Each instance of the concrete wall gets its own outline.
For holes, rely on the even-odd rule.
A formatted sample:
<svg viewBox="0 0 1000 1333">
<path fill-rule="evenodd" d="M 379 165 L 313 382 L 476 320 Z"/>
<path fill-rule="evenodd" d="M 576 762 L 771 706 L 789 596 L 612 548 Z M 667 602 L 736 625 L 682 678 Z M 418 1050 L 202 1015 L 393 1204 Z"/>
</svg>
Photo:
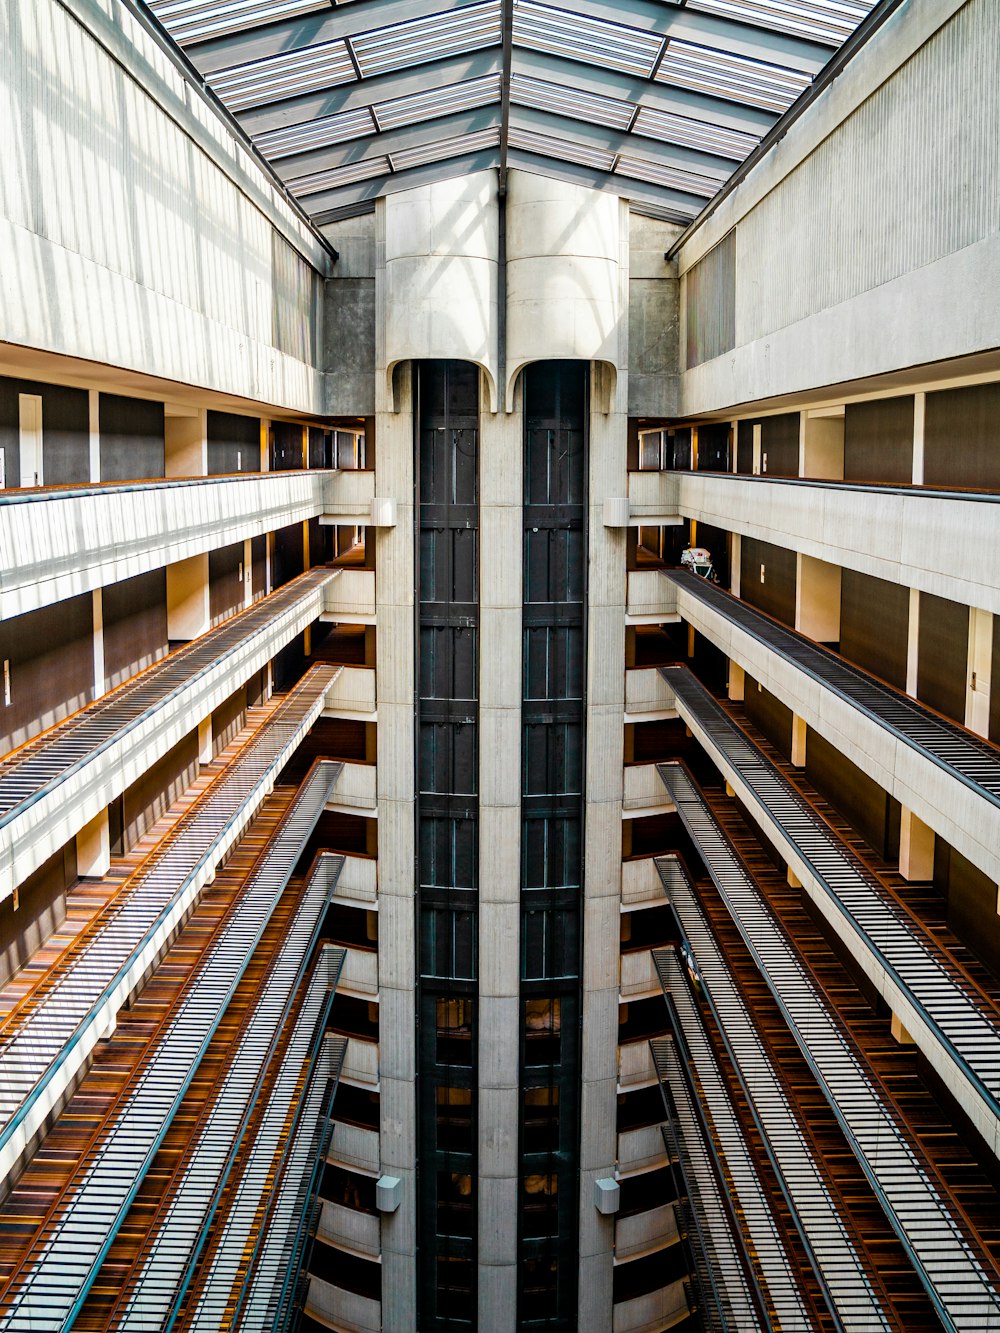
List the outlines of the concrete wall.
<svg viewBox="0 0 1000 1333">
<path fill-rule="evenodd" d="M 520 171 L 512 171 L 508 177 L 506 251 L 506 301 L 507 317 L 506 396 L 509 405 L 517 375 L 523 366 L 533 361 L 557 358 L 595 360 L 618 368 L 627 365 L 627 287 L 623 288 L 620 275 L 628 273 L 628 206 L 616 196 Z"/>
<path fill-rule="evenodd" d="M 328 254 L 256 161 L 121 0 L 9 0 L 0 25 L 0 339 L 130 369 L 301 411 L 321 411 L 321 375 L 312 365 L 274 345 L 275 307 L 289 308 L 320 282 L 315 275 L 328 267 Z"/>
<path fill-rule="evenodd" d="M 408 359 L 453 358 L 474 362 L 488 373 L 494 400 L 497 372 L 499 227 L 494 173 L 482 172 L 463 178 L 441 181 L 389 196 L 377 204 L 384 213 L 384 300 L 389 316 L 384 323 L 385 373 L 391 375 L 394 366 Z"/>
<path fill-rule="evenodd" d="M 629 358 L 628 393 L 628 414 L 632 417 L 668 417 L 678 412 L 679 375 L 679 287 L 676 264 L 666 260 L 665 254 L 682 230 L 678 225 L 636 215 L 629 216 L 628 346 Z"/>
<path fill-rule="evenodd" d="M 995 5 L 989 0 L 941 0 L 902 6 L 680 251 L 682 275 L 729 231 L 736 228 L 736 344 L 734 350 L 682 374 L 681 411 L 694 413 L 995 347 L 1000 343 L 1000 313 L 991 295 L 1000 279 L 1000 236 L 997 232 L 998 178 L 995 165 L 995 129 L 1000 109 Z"/>
<path fill-rule="evenodd" d="M 327 369 L 324 392 L 324 410 L 331 415 L 372 416 L 375 410 L 375 278 L 376 264 L 375 217 L 373 213 L 324 226 L 322 232 L 339 253 L 331 275 L 324 284 L 323 364 Z"/>
</svg>

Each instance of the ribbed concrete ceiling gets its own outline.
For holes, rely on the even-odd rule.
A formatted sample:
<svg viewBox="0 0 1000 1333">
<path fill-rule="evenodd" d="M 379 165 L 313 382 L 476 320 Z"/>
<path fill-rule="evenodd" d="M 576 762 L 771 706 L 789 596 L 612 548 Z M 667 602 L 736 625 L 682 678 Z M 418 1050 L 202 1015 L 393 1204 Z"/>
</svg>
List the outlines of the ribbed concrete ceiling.
<svg viewBox="0 0 1000 1333">
<path fill-rule="evenodd" d="M 318 222 L 364 210 L 379 195 L 425 181 L 487 168 L 521 167 L 625 194 L 647 210 L 685 223 L 696 216 L 871 12 L 874 0 L 578 0 L 571 4 L 516 0 L 148 0 L 147 7 L 238 121 L 308 214 Z"/>
</svg>

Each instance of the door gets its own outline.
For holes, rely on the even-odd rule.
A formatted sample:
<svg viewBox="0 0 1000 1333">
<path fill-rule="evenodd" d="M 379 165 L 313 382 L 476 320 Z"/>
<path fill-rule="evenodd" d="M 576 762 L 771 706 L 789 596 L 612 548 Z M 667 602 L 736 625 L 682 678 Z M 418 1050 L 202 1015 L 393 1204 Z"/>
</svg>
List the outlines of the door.
<svg viewBox="0 0 1000 1333">
<path fill-rule="evenodd" d="M 40 395 L 19 394 L 19 441 L 20 463 L 20 486 L 26 488 L 43 486 L 42 416 L 42 399 Z"/>
</svg>

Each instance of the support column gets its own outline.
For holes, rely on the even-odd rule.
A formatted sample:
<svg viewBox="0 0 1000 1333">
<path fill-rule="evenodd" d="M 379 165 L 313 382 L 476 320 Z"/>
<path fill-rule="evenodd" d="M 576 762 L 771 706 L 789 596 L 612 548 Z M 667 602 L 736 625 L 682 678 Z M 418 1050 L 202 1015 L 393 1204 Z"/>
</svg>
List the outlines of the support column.
<svg viewBox="0 0 1000 1333">
<path fill-rule="evenodd" d="M 745 696 L 745 671 L 737 663 L 730 659 L 728 671 L 728 697 L 733 701 L 742 702 Z"/>
<path fill-rule="evenodd" d="M 968 666 L 965 725 L 981 736 L 988 737 L 989 733 L 993 644 L 993 615 L 978 608 L 971 608 L 969 622 Z"/>
<path fill-rule="evenodd" d="M 914 397 L 912 469 L 912 485 L 924 485 L 924 480 L 925 418 L 926 396 L 925 392 L 916 392 Z"/>
<path fill-rule="evenodd" d="M 202 553 L 166 566 L 168 639 L 172 641 L 188 641 L 206 632 L 210 628 L 209 553 Z"/>
<path fill-rule="evenodd" d="M 739 597 L 741 593 L 741 533 L 730 533 L 730 590 L 734 596 Z"/>
<path fill-rule="evenodd" d="M 397 499 L 397 525 L 376 530 L 376 657 L 377 723 L 380 1043 L 380 1170 L 402 1180 L 401 1206 L 381 1219 L 382 1326 L 387 1329 L 417 1328 L 416 1251 L 416 1123 L 415 808 L 415 675 L 414 462 L 412 366 L 405 362 L 395 370 L 396 395 L 386 370 L 387 283 L 384 265 L 385 202 L 380 200 L 376 212 L 378 264 L 376 275 L 376 494 Z"/>
<path fill-rule="evenodd" d="M 807 725 L 804 719 L 793 713 L 792 720 L 791 743 L 791 752 L 790 759 L 793 766 L 803 768 L 806 763 L 807 733 Z"/>
<path fill-rule="evenodd" d="M 110 870 L 110 845 L 108 809 L 105 807 L 102 811 L 85 825 L 76 835 L 77 874 L 82 878 L 102 878 Z"/>
<path fill-rule="evenodd" d="M 98 484 L 101 479 L 100 423 L 99 405 L 100 401 L 100 394 L 98 390 L 92 388 L 88 393 L 89 427 L 89 479 L 92 484 Z"/>
<path fill-rule="evenodd" d="M 106 668 L 104 645 L 103 618 L 103 589 L 99 588 L 92 592 L 93 612 L 93 662 L 94 674 L 93 699 L 99 699 L 105 692 Z"/>
<path fill-rule="evenodd" d="M 907 648 L 906 693 L 916 699 L 917 695 L 920 618 L 920 595 L 919 590 L 911 588 L 909 594 L 909 606 Z"/>
<path fill-rule="evenodd" d="M 211 763 L 213 759 L 213 730 L 212 719 L 211 715 L 198 722 L 198 764 L 204 766 Z"/>
<path fill-rule="evenodd" d="M 243 560 L 242 564 L 243 574 L 243 605 L 246 609 L 252 604 L 253 598 L 252 573 L 253 558 L 252 539 L 246 538 L 243 544 Z"/>
<path fill-rule="evenodd" d="M 622 804 L 626 575 L 626 530 L 602 525 L 603 497 L 627 493 L 627 375 L 620 371 L 607 403 L 596 390 L 605 366 L 594 365 L 589 450 L 586 786 L 583 959 L 583 1020 L 581 1050 L 581 1104 L 579 1327 L 611 1328 L 613 1308 L 614 1217 L 601 1214 L 594 1204 L 594 1180 L 614 1176 L 617 1164 L 617 1066 L 622 835 Z"/>
<path fill-rule="evenodd" d="M 843 405 L 832 409 L 819 409 L 803 412 L 801 419 L 800 448 L 800 476 L 842 481 L 844 473 L 845 411 Z"/>
<path fill-rule="evenodd" d="M 905 807 L 901 807 L 899 873 L 907 881 L 928 882 L 933 879 L 934 851 L 935 835 L 932 829 Z"/>
<path fill-rule="evenodd" d="M 841 592 L 842 571 L 840 567 L 801 553 L 797 553 L 795 628 L 799 632 L 820 643 L 838 643 L 840 638 Z"/>
<path fill-rule="evenodd" d="M 260 472 L 268 472 L 270 469 L 270 421 L 263 418 L 260 421 Z"/>
<path fill-rule="evenodd" d="M 202 477 L 208 475 L 207 410 L 203 409 L 173 408 L 168 403 L 164 423 L 164 440 L 165 444 L 164 465 L 166 477 Z"/>
<path fill-rule="evenodd" d="M 488 412 L 489 392 L 484 382 L 481 392 L 480 441 L 480 754 L 479 801 L 480 875 L 479 900 L 479 1113 L 478 1319 L 479 1328 L 514 1333 L 517 1305 L 520 930 L 522 517 L 523 421 L 519 386 L 512 414 Z"/>
</svg>

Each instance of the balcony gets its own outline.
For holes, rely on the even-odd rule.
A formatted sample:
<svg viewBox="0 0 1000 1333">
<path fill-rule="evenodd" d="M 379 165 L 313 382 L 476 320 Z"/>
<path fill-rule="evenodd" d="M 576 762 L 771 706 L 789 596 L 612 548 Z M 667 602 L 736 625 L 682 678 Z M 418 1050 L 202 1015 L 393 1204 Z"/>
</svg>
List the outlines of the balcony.
<svg viewBox="0 0 1000 1333">
<path fill-rule="evenodd" d="M 648 1211 L 615 1219 L 615 1261 L 631 1259 L 674 1244 L 680 1237 L 675 1210 L 672 1202 Z"/>
<path fill-rule="evenodd" d="M 619 1046 L 618 1057 L 618 1085 L 621 1090 L 626 1091 L 651 1085 L 658 1081 L 648 1041 L 642 1040 L 625 1043 Z"/>
<path fill-rule="evenodd" d="M 340 992 L 368 1000 L 378 1000 L 378 957 L 376 952 L 352 948 L 348 948 L 338 986 Z"/>
<path fill-rule="evenodd" d="M 367 817 L 375 817 L 377 813 L 377 778 L 375 764 L 345 763 L 327 805 L 327 810 Z"/>
<path fill-rule="evenodd" d="M 683 520 L 679 510 L 678 500 L 681 478 L 687 474 L 670 471 L 631 471 L 628 476 L 629 527 L 655 527 L 679 525 Z"/>
<path fill-rule="evenodd" d="M 884 486 L 806 479 L 781 479 L 705 473 L 679 473 L 679 506 L 682 514 L 738 534 L 774 541 L 806 555 L 987 610 L 1000 613 L 1000 588 L 995 575 L 1000 557 L 1000 497 L 918 488 Z"/>
<path fill-rule="evenodd" d="M 318 1238 L 328 1244 L 377 1260 L 380 1253 L 380 1217 L 328 1201 L 323 1201 L 317 1232 Z"/>
<path fill-rule="evenodd" d="M 323 622 L 350 624 L 375 624 L 375 575 L 374 570 L 343 568 L 335 570 L 326 590 L 323 612 L 320 617 Z"/>
<path fill-rule="evenodd" d="M 373 722 L 377 720 L 376 703 L 376 674 L 374 669 L 354 666 L 344 666 L 328 692 L 324 712 L 325 717 L 350 719 Z"/>
<path fill-rule="evenodd" d="M 624 1132 L 618 1136 L 618 1159 L 619 1171 L 623 1175 L 664 1166 L 668 1161 L 666 1150 L 661 1131 L 658 1124 Z"/>
<path fill-rule="evenodd" d="M 621 898 L 622 906 L 633 909 L 662 904 L 667 901 L 665 890 L 653 858 L 644 858 L 639 860 L 624 862 L 622 866 L 622 889 Z M 347 873 L 347 865 L 342 875 Z"/>
<path fill-rule="evenodd" d="M 659 1333 L 687 1319 L 689 1311 L 684 1281 L 678 1281 L 668 1286 L 614 1306 L 613 1321 L 613 1333 Z"/>
<path fill-rule="evenodd" d="M 378 1175 L 380 1168 L 379 1136 L 376 1131 L 340 1122 L 335 1120 L 331 1144 L 327 1154 L 327 1162 L 360 1171 L 369 1175 Z"/>
<path fill-rule="evenodd" d="M 334 1286 L 316 1277 L 311 1277 L 305 1305 L 305 1314 L 326 1327 L 341 1333 L 380 1333 L 382 1325 L 381 1316 L 381 1303 Z"/>
<path fill-rule="evenodd" d="M 625 682 L 625 700 L 626 722 L 632 723 L 677 718 L 677 714 L 673 690 L 655 667 L 649 668 L 634 668 L 626 671 Z"/>
<path fill-rule="evenodd" d="M 347 1083 L 365 1087 L 373 1090 L 378 1088 L 379 1078 L 379 1050 L 376 1042 L 363 1040 L 355 1037 L 349 1037 L 347 1043 L 347 1048 L 341 1071 L 341 1080 Z"/>
<path fill-rule="evenodd" d="M 371 524 L 371 507 L 375 492 L 375 475 L 373 471 L 346 469 L 324 474 L 323 498 L 324 502 L 319 522 L 324 526 L 339 526 L 362 527 Z"/>
<path fill-rule="evenodd" d="M 644 998 L 660 992 L 661 987 L 650 949 L 643 949 L 621 954 L 621 963 L 620 996 L 623 1001 Z"/>
<path fill-rule="evenodd" d="M 243 541 L 287 525 L 313 518 L 323 513 L 327 474 L 320 471 L 294 471 L 189 479 L 176 479 L 30 491 L 10 491 L 0 494 L 0 619 L 7 619 L 198 554 Z"/>
<path fill-rule="evenodd" d="M 319 615 L 331 571 L 317 567 L 168 656 L 24 746 L 0 767 L 0 900 L 149 769 Z"/>
<path fill-rule="evenodd" d="M 627 766 L 623 771 L 623 818 L 631 818 L 672 812 L 675 808 L 659 774 L 656 763 Z"/>
<path fill-rule="evenodd" d="M 351 905 L 377 910 L 377 864 L 375 860 L 358 857 L 347 856 L 334 892 L 334 901 L 343 901 Z"/>
<path fill-rule="evenodd" d="M 676 588 L 657 570 L 634 570 L 627 574 L 627 591 L 626 624 L 654 624 L 675 623 L 679 621 Z"/>
</svg>

